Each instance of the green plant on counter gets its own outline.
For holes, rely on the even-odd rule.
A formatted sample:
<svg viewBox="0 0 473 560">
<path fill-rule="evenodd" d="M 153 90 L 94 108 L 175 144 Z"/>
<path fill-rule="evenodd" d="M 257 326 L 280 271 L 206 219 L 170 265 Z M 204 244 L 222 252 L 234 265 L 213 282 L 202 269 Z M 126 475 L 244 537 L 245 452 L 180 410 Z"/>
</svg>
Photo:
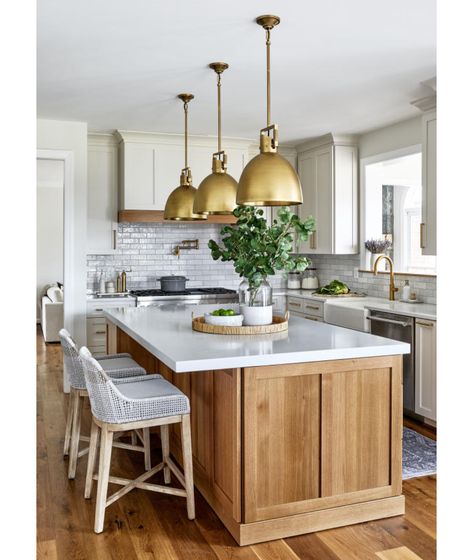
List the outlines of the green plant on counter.
<svg viewBox="0 0 473 560">
<path fill-rule="evenodd" d="M 307 241 L 311 232 L 315 231 L 315 219 L 310 216 L 303 221 L 287 207 L 281 207 L 275 220 L 269 226 L 264 216 L 263 210 L 250 206 L 236 207 L 233 213 L 237 220 L 236 225 L 226 226 L 221 229 L 222 245 L 218 245 L 214 240 L 210 240 L 208 244 L 213 260 L 233 261 L 235 270 L 239 275 L 248 281 L 250 291 L 256 291 L 268 276 L 275 275 L 277 271 L 304 271 L 311 263 L 309 259 L 291 254 L 297 239 L 297 243 Z"/>
</svg>

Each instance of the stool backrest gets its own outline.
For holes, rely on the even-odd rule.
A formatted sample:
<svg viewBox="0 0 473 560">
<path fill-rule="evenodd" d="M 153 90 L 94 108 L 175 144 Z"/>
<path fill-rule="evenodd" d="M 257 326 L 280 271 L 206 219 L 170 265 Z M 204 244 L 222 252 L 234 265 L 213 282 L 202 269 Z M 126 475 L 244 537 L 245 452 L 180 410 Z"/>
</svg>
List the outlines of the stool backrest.
<svg viewBox="0 0 473 560">
<path fill-rule="evenodd" d="M 71 386 L 76 389 L 86 390 L 86 385 L 84 376 L 82 363 L 79 356 L 79 351 L 71 335 L 66 329 L 62 328 L 59 332 L 59 336 L 64 356 L 64 362 L 66 370 L 69 376 Z"/>
<path fill-rule="evenodd" d="M 93 415 L 99 420 L 110 423 L 119 423 L 123 421 L 125 417 L 121 414 L 121 408 L 123 397 L 117 390 L 112 380 L 106 373 L 98 361 L 94 359 L 88 348 L 82 347 L 79 352 L 80 359 L 82 364 L 84 376 Z"/>
</svg>

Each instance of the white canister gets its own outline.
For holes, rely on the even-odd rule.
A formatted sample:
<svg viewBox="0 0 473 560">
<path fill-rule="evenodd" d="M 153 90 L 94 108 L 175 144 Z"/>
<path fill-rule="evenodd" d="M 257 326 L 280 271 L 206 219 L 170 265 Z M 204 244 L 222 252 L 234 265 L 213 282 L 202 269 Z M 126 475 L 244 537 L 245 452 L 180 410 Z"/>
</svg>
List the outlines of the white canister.
<svg viewBox="0 0 473 560">
<path fill-rule="evenodd" d="M 301 289 L 301 276 L 300 272 L 289 272 L 288 275 L 287 288 L 289 289 L 293 289 L 297 290 Z"/>
<path fill-rule="evenodd" d="M 273 306 L 255 306 L 241 305 L 240 310 L 243 315 L 243 326 L 254 326 L 267 325 L 272 323 L 273 315 Z"/>
<path fill-rule="evenodd" d="M 106 293 L 115 293 L 115 285 L 113 281 L 107 281 L 105 285 L 105 289 Z"/>
</svg>

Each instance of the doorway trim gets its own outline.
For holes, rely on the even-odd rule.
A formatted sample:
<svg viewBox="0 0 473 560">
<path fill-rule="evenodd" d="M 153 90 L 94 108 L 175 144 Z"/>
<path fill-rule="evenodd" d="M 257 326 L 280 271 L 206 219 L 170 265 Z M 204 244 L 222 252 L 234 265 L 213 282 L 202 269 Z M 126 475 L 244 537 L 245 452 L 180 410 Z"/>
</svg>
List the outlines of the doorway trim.
<svg viewBox="0 0 473 560">
<path fill-rule="evenodd" d="M 63 161 L 64 165 L 64 186 L 63 209 L 64 213 L 63 224 L 63 257 L 64 279 L 64 326 L 69 332 L 73 333 L 74 315 L 74 307 L 71 295 L 75 293 L 74 257 L 74 243 L 75 239 L 74 220 L 73 202 L 74 188 L 74 151 L 64 150 L 37 149 L 37 160 L 54 160 Z M 70 383 L 64 367 L 63 382 L 64 392 L 68 393 L 70 390 Z"/>
</svg>

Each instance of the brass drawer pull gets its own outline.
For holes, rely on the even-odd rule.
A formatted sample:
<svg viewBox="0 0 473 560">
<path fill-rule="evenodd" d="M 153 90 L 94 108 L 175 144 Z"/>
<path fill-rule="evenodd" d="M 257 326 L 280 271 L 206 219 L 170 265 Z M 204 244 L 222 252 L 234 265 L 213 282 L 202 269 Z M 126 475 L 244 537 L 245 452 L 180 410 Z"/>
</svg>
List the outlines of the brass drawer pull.
<svg viewBox="0 0 473 560">
<path fill-rule="evenodd" d="M 317 248 L 317 246 L 316 231 L 315 231 L 311 233 L 310 238 L 310 248 L 316 250 Z"/>
<path fill-rule="evenodd" d="M 434 326 L 433 323 L 428 323 L 417 320 L 416 319 L 416 324 L 419 325 L 431 328 Z"/>
<path fill-rule="evenodd" d="M 309 309 L 318 310 L 320 310 L 320 307 L 319 306 L 315 306 L 307 305 L 305 306 Z"/>
<path fill-rule="evenodd" d="M 301 307 L 301 304 L 299 303 L 295 303 L 291 302 L 287 305 L 294 307 Z"/>
<path fill-rule="evenodd" d="M 106 334 L 106 331 L 95 331 L 95 334 Z"/>
<path fill-rule="evenodd" d="M 422 248 L 422 249 L 426 247 L 425 242 L 425 223 L 420 223 L 420 248 Z"/>
</svg>

